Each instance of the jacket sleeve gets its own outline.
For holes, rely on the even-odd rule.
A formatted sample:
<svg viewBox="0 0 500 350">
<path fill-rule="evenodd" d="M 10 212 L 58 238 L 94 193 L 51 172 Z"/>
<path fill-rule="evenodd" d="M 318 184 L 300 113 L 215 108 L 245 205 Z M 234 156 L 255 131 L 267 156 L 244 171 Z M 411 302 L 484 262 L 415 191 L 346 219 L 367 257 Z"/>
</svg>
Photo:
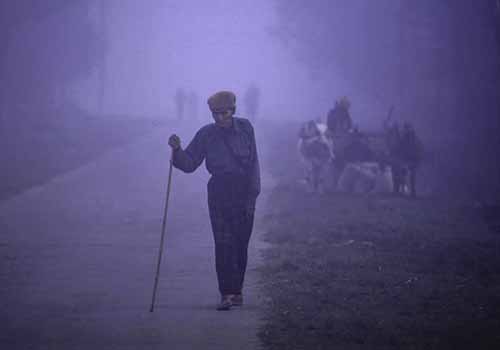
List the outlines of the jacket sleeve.
<svg viewBox="0 0 500 350">
<path fill-rule="evenodd" d="M 252 158 L 249 171 L 250 171 L 250 195 L 255 198 L 258 196 L 261 190 L 260 167 L 258 156 L 254 131 L 253 127 L 250 124 L 251 144 L 251 148 Z"/>
<path fill-rule="evenodd" d="M 332 131 L 334 130 L 336 125 L 335 120 L 335 113 L 333 109 L 329 111 L 327 115 L 327 121 L 326 119 L 327 125 L 328 130 Z"/>
<path fill-rule="evenodd" d="M 205 158 L 206 154 L 206 144 L 207 140 L 206 134 L 199 130 L 196 134 L 193 139 L 185 149 L 180 148 L 174 151 L 173 156 L 173 165 L 177 168 L 187 173 L 191 173 L 195 171 L 201 164 Z"/>
</svg>

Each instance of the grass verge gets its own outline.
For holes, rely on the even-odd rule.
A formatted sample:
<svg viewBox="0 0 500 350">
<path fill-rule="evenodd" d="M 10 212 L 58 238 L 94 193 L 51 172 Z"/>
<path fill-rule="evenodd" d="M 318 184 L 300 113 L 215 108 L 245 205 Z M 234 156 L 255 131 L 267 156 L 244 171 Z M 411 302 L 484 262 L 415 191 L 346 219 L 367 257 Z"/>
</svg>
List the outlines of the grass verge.
<svg viewBox="0 0 500 350">
<path fill-rule="evenodd" d="M 270 197 L 270 211 L 262 222 L 267 229 L 265 240 L 272 245 L 265 252 L 264 263 L 261 269 L 262 291 L 266 305 L 265 322 L 258 333 L 266 349 L 485 349 L 500 348 L 500 234 L 487 225 L 480 209 L 473 206 L 433 199 L 408 200 L 404 198 L 337 195 L 320 196 L 306 193 L 292 184 L 281 184 L 276 187 Z"/>
</svg>

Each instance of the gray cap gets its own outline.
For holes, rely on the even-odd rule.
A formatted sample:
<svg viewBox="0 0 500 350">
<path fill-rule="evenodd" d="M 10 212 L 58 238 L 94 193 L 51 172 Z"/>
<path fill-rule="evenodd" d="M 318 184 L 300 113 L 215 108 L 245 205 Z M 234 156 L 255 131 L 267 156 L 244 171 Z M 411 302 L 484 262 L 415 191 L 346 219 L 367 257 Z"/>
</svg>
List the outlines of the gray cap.
<svg viewBox="0 0 500 350">
<path fill-rule="evenodd" d="M 235 108 L 236 104 L 236 97 L 234 93 L 230 91 L 219 91 L 213 95 L 208 98 L 208 103 L 210 110 L 215 111 L 224 111 L 230 109 Z"/>
</svg>

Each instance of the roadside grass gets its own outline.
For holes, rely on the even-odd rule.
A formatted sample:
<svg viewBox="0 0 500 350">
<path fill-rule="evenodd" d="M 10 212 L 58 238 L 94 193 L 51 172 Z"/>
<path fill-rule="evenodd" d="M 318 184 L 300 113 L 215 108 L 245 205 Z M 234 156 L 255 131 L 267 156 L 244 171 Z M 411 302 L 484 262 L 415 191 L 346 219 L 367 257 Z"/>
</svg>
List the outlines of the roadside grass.
<svg viewBox="0 0 500 350">
<path fill-rule="evenodd" d="M 266 312 L 265 321 L 258 333 L 266 349 L 473 349 L 500 349 L 500 234 L 487 226 L 478 208 L 462 203 L 453 203 L 434 198 L 412 200 L 394 196 L 365 196 L 330 194 L 322 196 L 306 193 L 290 181 L 279 184 L 270 196 L 270 210 L 262 221 L 267 230 L 264 239 L 272 245 L 264 253 L 264 263 L 260 271 Z"/>
</svg>

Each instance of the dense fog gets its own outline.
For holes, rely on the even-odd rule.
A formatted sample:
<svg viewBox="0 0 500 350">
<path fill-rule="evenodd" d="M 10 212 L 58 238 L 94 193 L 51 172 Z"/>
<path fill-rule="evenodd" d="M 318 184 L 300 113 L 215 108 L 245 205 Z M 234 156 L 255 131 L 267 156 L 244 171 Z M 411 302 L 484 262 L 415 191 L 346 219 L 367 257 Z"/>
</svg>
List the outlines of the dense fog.
<svg viewBox="0 0 500 350">
<path fill-rule="evenodd" d="M 500 0 L 0 0 L 0 349 L 294 349 L 500 349 L 500 161 Z"/>
<path fill-rule="evenodd" d="M 442 183 L 475 195 L 489 193 L 497 187 L 498 169 L 492 150 L 498 147 L 499 95 L 498 4 L 493 0 L 471 1 L 400 1 L 396 0 L 366 1 L 282 1 L 145 1 L 52 1 L 48 4 L 26 0 L 1 2 L 2 45 L 1 66 L 2 82 L 1 100 L 2 132 L 14 127 L 25 129 L 42 124 L 71 127 L 76 115 L 109 116 L 125 116 L 144 119 L 179 119 L 174 97 L 179 93 L 190 97 L 190 108 L 186 112 L 197 126 L 210 121 L 205 99 L 216 90 L 231 89 L 238 95 L 238 113 L 245 116 L 250 108 L 244 97 L 252 86 L 259 96 L 258 119 L 285 122 L 324 119 L 338 97 L 347 96 L 351 102 L 354 123 L 362 130 L 378 131 L 391 108 L 396 120 L 412 121 L 426 146 L 427 158 L 437 164 Z"/>
</svg>

